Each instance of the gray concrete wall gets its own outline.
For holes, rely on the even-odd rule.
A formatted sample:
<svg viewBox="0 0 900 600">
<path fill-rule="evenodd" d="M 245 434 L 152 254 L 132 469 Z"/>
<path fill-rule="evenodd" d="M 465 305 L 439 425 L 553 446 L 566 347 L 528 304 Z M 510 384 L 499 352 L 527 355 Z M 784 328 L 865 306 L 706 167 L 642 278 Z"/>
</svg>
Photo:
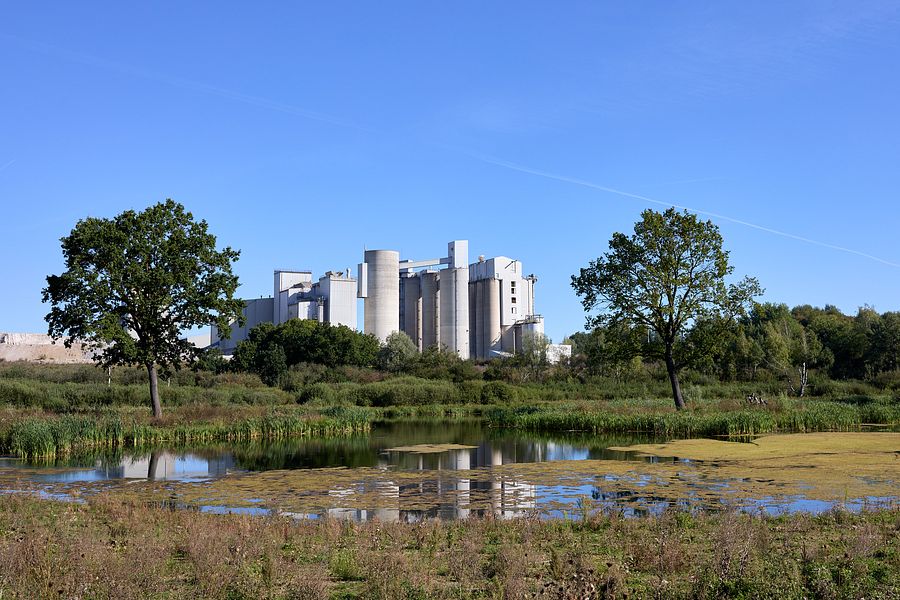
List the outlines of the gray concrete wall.
<svg viewBox="0 0 900 600">
<path fill-rule="evenodd" d="M 391 333 L 400 330 L 399 315 L 399 252 L 390 250 L 371 250 L 364 253 L 364 261 L 368 266 L 368 275 L 367 296 L 364 301 L 364 333 L 375 335 L 383 343 Z"/>
</svg>

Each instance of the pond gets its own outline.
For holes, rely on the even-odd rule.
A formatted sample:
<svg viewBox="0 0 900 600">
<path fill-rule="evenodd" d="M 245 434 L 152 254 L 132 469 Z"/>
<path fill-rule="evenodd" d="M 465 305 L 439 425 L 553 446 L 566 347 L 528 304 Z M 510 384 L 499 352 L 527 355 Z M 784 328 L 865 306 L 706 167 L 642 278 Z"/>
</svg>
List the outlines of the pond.
<svg viewBox="0 0 900 600">
<path fill-rule="evenodd" d="M 49 464 L 29 464 L 13 459 L 0 459 L 0 490 L 35 492 L 52 497 L 79 498 L 95 493 L 128 494 L 147 501 L 214 512 L 282 513 L 305 518 L 328 516 L 361 520 L 415 521 L 425 518 L 451 519 L 490 514 L 500 518 L 533 515 L 543 517 L 582 516 L 594 511 L 619 511 L 629 517 L 675 509 L 686 510 L 720 510 L 728 506 L 770 513 L 828 510 L 839 505 L 852 509 L 895 503 L 900 495 L 900 460 L 884 449 L 884 443 L 900 445 L 899 434 L 854 434 L 877 437 L 878 449 L 848 463 L 815 448 L 801 458 L 787 457 L 771 463 L 772 456 L 741 462 L 739 456 L 720 461 L 705 453 L 694 459 L 682 445 L 669 452 L 663 440 L 641 435 L 600 436 L 577 434 L 547 436 L 518 431 L 492 430 L 478 420 L 443 422 L 393 422 L 377 424 L 369 435 L 326 439 L 304 438 L 266 443 L 180 448 L 148 448 L 138 451 L 87 455 Z"/>
</svg>

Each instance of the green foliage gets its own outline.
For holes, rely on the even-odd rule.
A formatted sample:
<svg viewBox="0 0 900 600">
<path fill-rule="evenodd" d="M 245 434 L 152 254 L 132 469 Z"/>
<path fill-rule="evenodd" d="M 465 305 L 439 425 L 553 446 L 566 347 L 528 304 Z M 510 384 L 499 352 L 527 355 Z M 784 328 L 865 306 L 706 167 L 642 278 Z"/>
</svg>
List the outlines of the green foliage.
<svg viewBox="0 0 900 600">
<path fill-rule="evenodd" d="M 196 355 L 196 348 L 180 336 L 183 330 L 215 323 L 221 331 L 229 332 L 229 322 L 241 318 L 241 302 L 233 297 L 239 281 L 230 268 L 240 253 L 228 247 L 220 251 L 216 249 L 216 237 L 208 233 L 206 221 L 197 221 L 180 205 L 168 199 L 141 212 L 126 211 L 111 219 L 89 217 L 78 222 L 70 234 L 61 240 L 66 270 L 60 275 L 49 275 L 42 299 L 52 305 L 47 318 L 50 336 L 66 339 L 65 344 L 83 343 L 94 352 L 95 359 L 104 366 L 141 365 L 152 371 L 158 365 L 165 369 L 176 369 Z M 158 412 L 158 404 L 154 398 L 154 411 Z"/>
<path fill-rule="evenodd" d="M 257 373 L 268 385 L 276 385 L 282 381 L 290 368 L 299 364 L 323 365 L 332 369 L 347 366 L 367 367 L 375 363 L 380 345 L 374 336 L 362 334 L 343 325 L 335 326 L 310 320 L 292 319 L 276 327 L 270 323 L 264 323 L 251 329 L 246 340 L 239 343 L 232 358 L 231 367 L 236 370 Z"/>
<path fill-rule="evenodd" d="M 543 431 L 586 431 L 594 433 L 617 433 L 642 432 L 664 437 L 727 436 L 782 432 L 849 431 L 858 429 L 862 423 L 876 423 L 895 424 L 900 422 L 900 408 L 883 405 L 858 407 L 834 402 L 822 402 L 784 410 L 743 410 L 704 412 L 681 411 L 670 413 L 644 411 L 637 413 L 575 410 L 571 407 L 537 409 L 529 408 L 493 409 L 488 416 L 492 426 Z"/>
<path fill-rule="evenodd" d="M 193 366 L 194 371 L 204 371 L 219 374 L 228 372 L 229 364 L 222 354 L 221 351 L 215 348 L 209 348 L 198 353 L 197 359 Z"/>
<path fill-rule="evenodd" d="M 424 350 L 412 367 L 411 374 L 419 377 L 431 379 L 449 379 L 457 382 L 479 378 L 480 374 L 476 370 L 474 364 L 470 361 L 464 361 L 454 352 L 449 351 L 444 347 L 432 346 Z"/>
<path fill-rule="evenodd" d="M 413 368 L 419 357 L 418 349 L 412 340 L 406 333 L 400 332 L 394 332 L 388 336 L 379 353 L 378 364 L 381 369 L 392 373 L 408 372 Z"/>
<path fill-rule="evenodd" d="M 484 384 L 481 389 L 480 395 L 482 404 L 505 404 L 517 400 L 518 394 L 515 387 L 501 381 L 492 381 Z"/>
<path fill-rule="evenodd" d="M 255 372 L 259 375 L 263 382 L 271 386 L 277 385 L 282 377 L 288 370 L 285 350 L 279 345 L 267 345 L 257 351 L 254 363 Z"/>
<path fill-rule="evenodd" d="M 368 413 L 355 412 L 320 416 L 293 413 L 283 414 L 274 413 L 261 417 L 243 419 L 231 422 L 206 422 L 166 426 L 145 424 L 134 421 L 125 421 L 117 417 L 102 418 L 68 415 L 55 418 L 37 418 L 18 421 L 5 433 L 0 450 L 24 458 L 49 458 L 91 448 L 137 447 L 170 443 L 179 444 L 203 442 L 229 441 L 233 442 L 257 439 L 277 439 L 301 436 L 343 436 L 368 431 L 370 427 Z"/>
<path fill-rule="evenodd" d="M 602 326 L 621 334 L 614 337 L 622 356 L 654 357 L 665 361 L 671 379 L 676 407 L 683 408 L 683 402 L 678 386 L 677 371 L 709 355 L 721 338 L 718 334 L 734 317 L 743 313 L 745 305 L 763 291 L 753 277 L 727 287 L 724 280 L 732 272 L 718 227 L 710 221 L 702 222 L 695 215 L 672 208 L 661 213 L 651 210 L 644 211 L 631 237 L 616 232 L 609 243 L 609 251 L 572 276 L 572 284 L 586 311 L 600 311 L 587 319 L 592 326 Z"/>
</svg>

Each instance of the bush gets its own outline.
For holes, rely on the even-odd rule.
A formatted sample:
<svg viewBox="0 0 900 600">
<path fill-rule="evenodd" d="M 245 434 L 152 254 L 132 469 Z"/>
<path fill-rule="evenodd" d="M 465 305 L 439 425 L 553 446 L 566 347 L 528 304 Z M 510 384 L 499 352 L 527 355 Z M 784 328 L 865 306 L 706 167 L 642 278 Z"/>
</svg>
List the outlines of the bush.
<svg viewBox="0 0 900 600">
<path fill-rule="evenodd" d="M 360 406 L 373 406 L 378 407 L 435 404 L 456 404 L 460 402 L 460 394 L 456 385 L 448 381 L 430 380 L 408 377 L 402 377 L 363 385 L 353 384 L 340 384 L 335 387 L 337 398 L 342 399 Z"/>
<path fill-rule="evenodd" d="M 314 383 L 304 387 L 300 392 L 297 398 L 298 403 L 306 404 L 307 403 L 313 403 L 325 405 L 334 403 L 337 398 L 335 390 L 329 384 L 318 382 L 320 383 Z"/>
<path fill-rule="evenodd" d="M 406 333 L 400 332 L 394 332 L 388 336 L 384 344 L 379 352 L 378 364 L 381 369 L 391 372 L 396 373 L 409 371 L 415 364 L 418 360 L 419 356 L 418 349 L 411 339 Z"/>
<path fill-rule="evenodd" d="M 480 398 L 481 404 L 502 404 L 512 402 L 517 399 L 517 392 L 516 388 L 502 381 L 490 381 L 481 388 Z"/>
</svg>

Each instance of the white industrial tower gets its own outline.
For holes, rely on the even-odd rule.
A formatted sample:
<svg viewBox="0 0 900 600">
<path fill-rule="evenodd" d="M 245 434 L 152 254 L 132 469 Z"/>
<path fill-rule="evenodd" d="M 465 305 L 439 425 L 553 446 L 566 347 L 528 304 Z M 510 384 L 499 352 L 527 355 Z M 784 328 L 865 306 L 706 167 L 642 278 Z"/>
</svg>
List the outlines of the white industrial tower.
<svg viewBox="0 0 900 600">
<path fill-rule="evenodd" d="M 386 250 L 367 250 L 358 268 L 358 297 L 364 298 L 364 332 L 372 334 L 383 342 L 392 333 L 403 330 L 422 349 L 434 345 L 441 344 L 465 359 L 469 357 L 468 244 L 464 239 L 448 243 L 448 257 L 420 260 L 400 260 L 398 251 Z M 429 267 L 446 266 L 440 271 Z"/>
</svg>

